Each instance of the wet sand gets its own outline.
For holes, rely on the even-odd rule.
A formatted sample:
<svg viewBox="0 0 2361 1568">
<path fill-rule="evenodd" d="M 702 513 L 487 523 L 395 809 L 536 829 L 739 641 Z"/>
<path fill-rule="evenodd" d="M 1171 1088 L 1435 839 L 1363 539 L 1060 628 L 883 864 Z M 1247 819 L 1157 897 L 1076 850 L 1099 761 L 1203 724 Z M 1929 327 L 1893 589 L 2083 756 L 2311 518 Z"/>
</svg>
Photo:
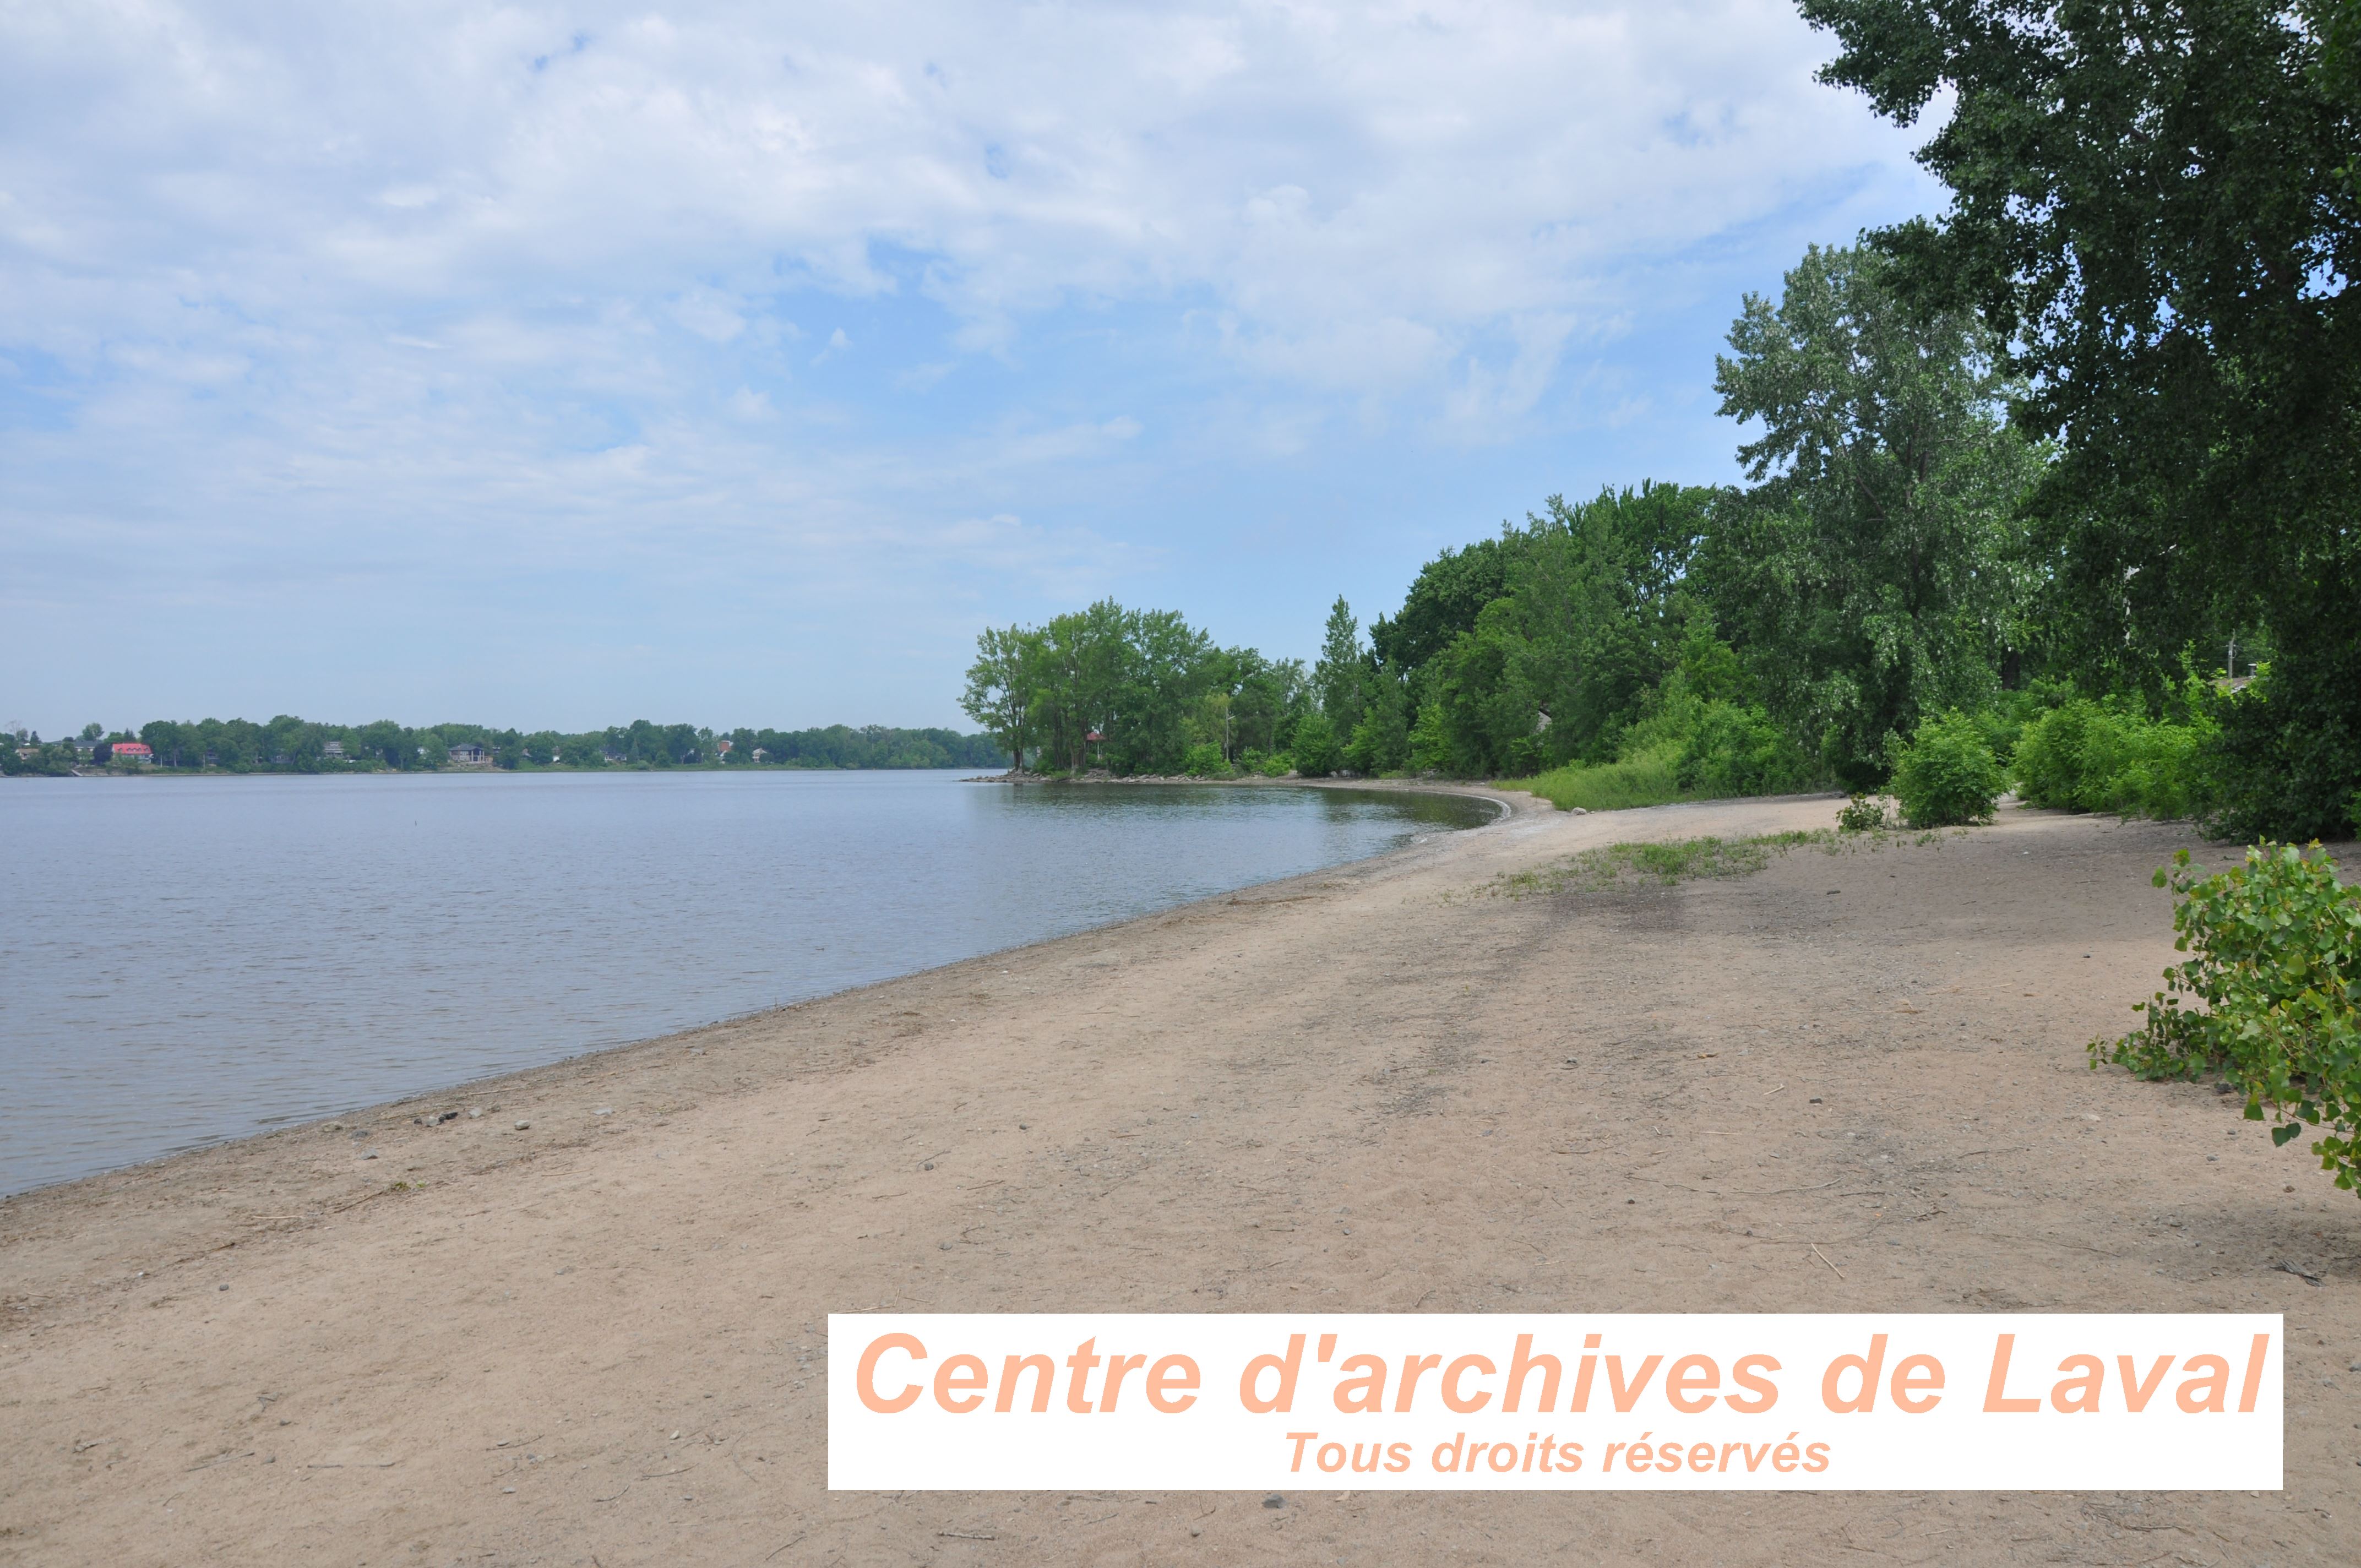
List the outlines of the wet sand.
<svg viewBox="0 0 2361 1568">
<path fill-rule="evenodd" d="M 1998 826 L 1923 846 L 1789 854 L 1751 879 L 1508 899 L 1488 885 L 1595 843 L 1827 826 L 1833 800 L 1730 803 L 1571 817 L 1520 795 L 1511 819 L 1385 857 L 830 999 L 0 1202 L 0 1563 L 1251 1563 L 2350 1562 L 2361 1535 L 2361 1207 L 2205 1086 L 2149 1086 L 2085 1069 L 2083 1041 L 2125 1028 L 2171 954 L 2169 897 L 2147 881 L 2187 828 L 2007 811 Z M 883 1306 L 906 1310 L 2271 1310 L 2289 1314 L 2287 1489 L 2280 1494 L 1290 1494 L 1280 1509 L 1240 1494 L 830 1494 L 824 1489 L 824 1315 Z"/>
</svg>

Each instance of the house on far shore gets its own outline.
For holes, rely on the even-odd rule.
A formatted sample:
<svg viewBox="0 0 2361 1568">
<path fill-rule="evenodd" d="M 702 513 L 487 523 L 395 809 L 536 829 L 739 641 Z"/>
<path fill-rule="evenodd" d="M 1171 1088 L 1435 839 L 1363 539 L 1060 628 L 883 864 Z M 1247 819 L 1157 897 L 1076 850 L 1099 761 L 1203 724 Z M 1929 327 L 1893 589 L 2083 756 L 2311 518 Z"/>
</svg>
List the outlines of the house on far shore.
<svg viewBox="0 0 2361 1568">
<path fill-rule="evenodd" d="M 763 748 L 758 747 L 753 749 L 751 754 L 753 762 L 757 763 L 762 763 L 767 762 L 770 753 Z"/>
<path fill-rule="evenodd" d="M 451 763 L 461 765 L 480 765 L 488 761 L 489 755 L 485 748 L 475 742 L 448 748 L 448 758 Z"/>
<path fill-rule="evenodd" d="M 116 764 L 150 765 L 154 760 L 151 748 L 142 741 L 120 741 L 112 744 L 110 762 Z"/>
<path fill-rule="evenodd" d="M 342 740 L 332 740 L 325 742 L 323 748 L 323 753 L 324 757 L 342 761 L 346 756 Z"/>
</svg>

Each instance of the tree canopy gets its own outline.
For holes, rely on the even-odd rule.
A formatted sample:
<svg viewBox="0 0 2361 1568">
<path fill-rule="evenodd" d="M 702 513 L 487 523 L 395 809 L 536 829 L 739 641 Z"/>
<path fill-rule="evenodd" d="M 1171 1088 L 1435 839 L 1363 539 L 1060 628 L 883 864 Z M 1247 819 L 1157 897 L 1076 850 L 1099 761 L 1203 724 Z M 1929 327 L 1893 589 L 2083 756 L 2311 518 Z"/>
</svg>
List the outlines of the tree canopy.
<svg viewBox="0 0 2361 1568">
<path fill-rule="evenodd" d="M 2361 663 L 2353 629 L 2361 595 L 2361 311 L 2350 285 L 2361 265 L 2361 12 L 2348 0 L 1801 0 L 1802 14 L 1842 46 L 1822 79 L 1861 90 L 1881 113 L 1907 125 L 1947 93 L 1952 111 L 1918 156 L 1951 192 L 1949 211 L 1875 236 L 1912 297 L 1931 308 L 1980 310 L 2020 387 L 2012 405 L 2019 427 L 2059 446 L 2029 507 L 2057 583 L 2058 630 L 2086 673 L 2158 684 L 2188 643 L 2259 622 L 2279 652 L 2262 696 L 2224 721 L 2231 770 L 2254 795 L 2240 826 L 2290 834 L 2341 830 L 2361 761 Z"/>
</svg>

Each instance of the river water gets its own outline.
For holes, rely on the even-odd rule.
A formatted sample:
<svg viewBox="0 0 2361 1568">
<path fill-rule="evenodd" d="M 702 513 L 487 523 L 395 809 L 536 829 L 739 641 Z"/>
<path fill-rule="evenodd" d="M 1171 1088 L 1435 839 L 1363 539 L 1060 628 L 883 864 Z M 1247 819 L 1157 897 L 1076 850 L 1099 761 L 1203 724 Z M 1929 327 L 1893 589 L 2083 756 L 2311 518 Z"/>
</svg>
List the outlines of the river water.
<svg viewBox="0 0 2361 1568">
<path fill-rule="evenodd" d="M 20 1191 L 220 1140 L 846 989 L 1381 852 L 1419 836 L 1491 820 L 1488 804 L 1458 797 L 1293 788 L 1005 786 L 966 783 L 955 773 L 763 773 L 13 780 L 0 785 L 0 1193 Z"/>
</svg>

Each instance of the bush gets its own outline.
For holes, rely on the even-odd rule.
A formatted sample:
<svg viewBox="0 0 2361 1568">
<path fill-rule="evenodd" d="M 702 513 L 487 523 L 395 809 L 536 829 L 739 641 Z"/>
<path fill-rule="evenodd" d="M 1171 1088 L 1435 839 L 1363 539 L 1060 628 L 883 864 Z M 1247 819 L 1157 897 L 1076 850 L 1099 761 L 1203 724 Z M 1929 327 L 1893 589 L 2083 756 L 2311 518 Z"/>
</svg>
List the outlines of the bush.
<svg viewBox="0 0 2361 1568">
<path fill-rule="evenodd" d="M 2091 1042 L 2092 1066 L 2109 1060 L 2149 1080 L 2193 1079 L 2219 1067 L 2246 1096 L 2246 1117 L 2259 1122 L 2272 1109 L 2275 1143 L 2285 1146 L 2307 1125 L 2329 1130 L 2310 1146 L 2341 1189 L 2355 1190 L 2361 1172 L 2361 889 L 2342 885 L 2325 854 L 2265 842 L 2247 850 L 2244 866 L 2203 879 L 2189 870 L 2188 851 L 2177 852 L 2173 872 L 2158 869 L 2154 880 L 2175 893 L 2176 948 L 2197 956 L 2163 971 L 2168 988 L 2138 1006 L 2147 1018 L 2142 1029 L 2114 1041 Z M 2204 1003 L 2204 1013 L 2184 1008 L 2184 996 Z"/>
<path fill-rule="evenodd" d="M 2252 685 L 2217 703 L 2218 727 L 2203 739 L 2204 762 L 2220 785 L 2202 805 L 2209 831 L 2226 838 L 2335 839 L 2349 835 L 2361 821 L 2361 641 L 2331 624 L 2304 642 L 2301 659 L 2289 652 L 2261 668 Z"/>
<path fill-rule="evenodd" d="M 1801 751 L 1759 705 L 1741 707 L 1723 699 L 1702 704 L 1675 765 L 1676 783 L 1685 794 L 1713 798 L 1770 794 L 1799 787 L 1808 770 Z"/>
<path fill-rule="evenodd" d="M 2006 781 L 1989 742 L 1974 720 L 1956 711 L 1923 720 L 1910 741 L 1898 750 L 1890 784 L 1908 826 L 1920 828 L 1987 822 L 1993 818 L 1994 803 Z"/>
<path fill-rule="evenodd" d="M 1292 758 L 1296 771 L 1304 778 L 1322 778 L 1333 774 L 1341 761 L 1341 750 L 1333 723 L 1324 713 L 1313 712 L 1301 717 L 1296 727 L 1292 745 Z"/>
<path fill-rule="evenodd" d="M 1232 770 L 1220 747 L 1213 742 L 1202 742 L 1190 747 L 1184 754 L 1183 771 L 1194 777 L 1230 776 Z"/>
<path fill-rule="evenodd" d="M 1855 793 L 1839 812 L 1837 826 L 1839 832 L 1852 833 L 1883 831 L 1890 826 L 1887 811 L 1882 797 Z"/>
<path fill-rule="evenodd" d="M 2100 702 L 2077 697 L 2026 723 L 2016 745 L 2013 764 L 2021 796 L 2028 805 L 2080 812 L 2106 811 L 2125 817 L 2186 817 L 2200 809 L 2204 798 L 2202 749 L 2213 727 L 2201 704 L 2193 704 L 2191 720 L 2183 724 L 2151 718 L 2114 699 Z"/>
</svg>

